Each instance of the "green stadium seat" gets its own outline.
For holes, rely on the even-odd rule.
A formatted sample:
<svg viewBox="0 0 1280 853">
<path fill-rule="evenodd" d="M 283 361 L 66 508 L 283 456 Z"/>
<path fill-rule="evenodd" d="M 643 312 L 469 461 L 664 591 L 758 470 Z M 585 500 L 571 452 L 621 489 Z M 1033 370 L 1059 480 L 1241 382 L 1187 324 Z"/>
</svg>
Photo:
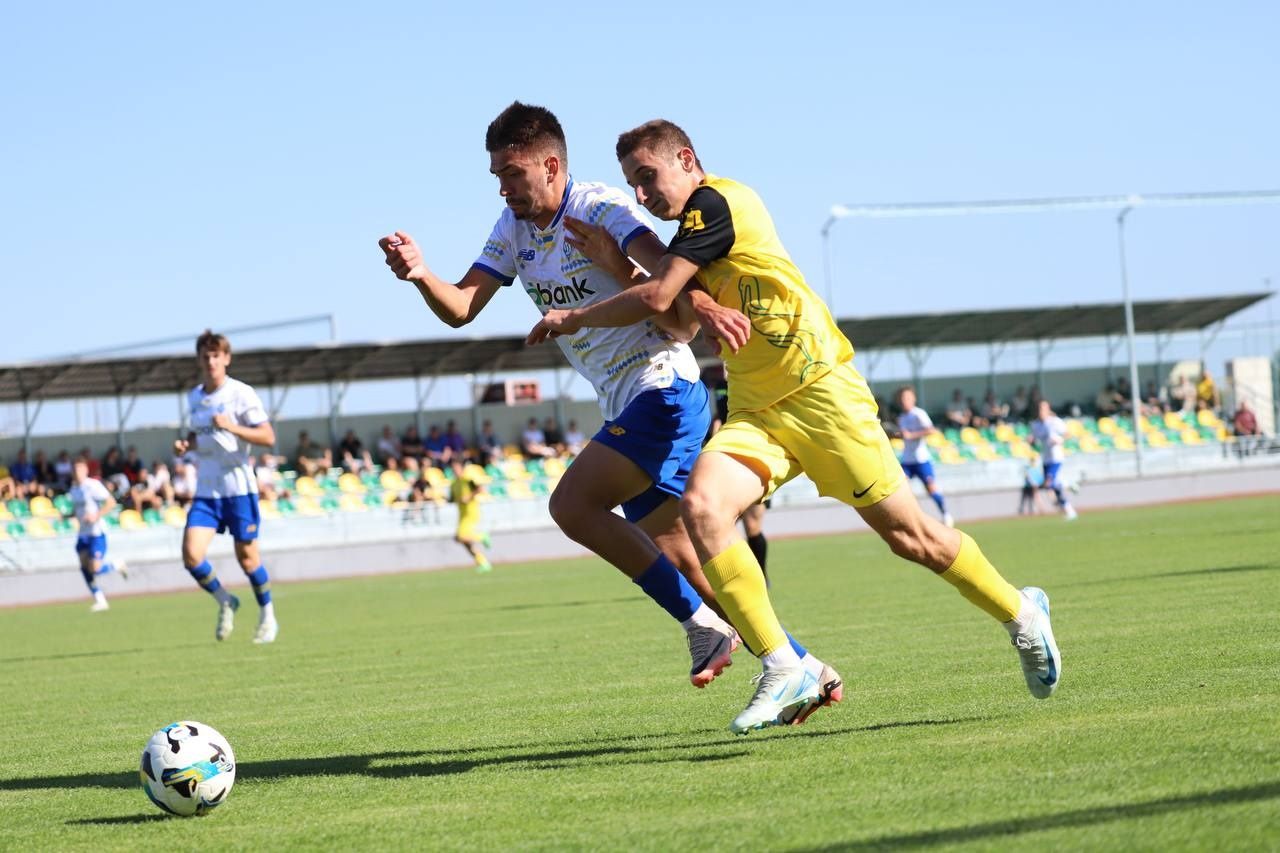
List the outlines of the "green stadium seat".
<svg viewBox="0 0 1280 853">
<path fill-rule="evenodd" d="M 58 512 L 65 516 L 71 516 L 74 512 L 74 504 L 68 494 L 62 494 L 53 497 L 53 505 Z"/>
<path fill-rule="evenodd" d="M 320 501 L 320 508 L 328 512 L 336 512 L 340 507 L 340 500 L 337 494 L 326 494 Z"/>
<path fill-rule="evenodd" d="M 285 498 L 281 498 L 276 501 L 277 508 L 282 516 L 291 516 L 296 514 L 297 510 L 295 504 L 290 500 Z"/>
<path fill-rule="evenodd" d="M 52 521 L 52 526 L 56 533 L 65 534 L 74 532 L 77 526 L 70 518 L 59 518 Z"/>
<path fill-rule="evenodd" d="M 25 537 L 26 533 L 25 525 L 20 521 L 15 520 L 7 523 L 5 530 L 11 538 L 15 538 Z"/>
<path fill-rule="evenodd" d="M 15 498 L 8 501 L 7 506 L 13 517 L 17 519 L 25 519 L 31 517 L 31 513 L 30 508 L 26 500 Z"/>
<path fill-rule="evenodd" d="M 142 517 L 148 526 L 155 526 L 163 524 L 163 518 L 158 510 L 149 507 L 142 512 Z"/>
<path fill-rule="evenodd" d="M 495 480 L 487 486 L 487 490 L 494 498 L 501 499 L 505 499 L 508 497 L 507 490 L 505 483 L 499 482 Z"/>
</svg>

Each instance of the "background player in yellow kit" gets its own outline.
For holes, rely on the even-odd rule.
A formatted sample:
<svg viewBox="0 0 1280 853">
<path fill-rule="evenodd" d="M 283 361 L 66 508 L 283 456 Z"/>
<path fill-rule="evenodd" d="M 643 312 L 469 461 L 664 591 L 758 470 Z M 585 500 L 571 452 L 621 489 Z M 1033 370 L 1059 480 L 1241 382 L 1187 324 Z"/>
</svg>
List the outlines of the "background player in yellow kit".
<svg viewBox="0 0 1280 853">
<path fill-rule="evenodd" d="M 768 726 L 820 700 L 818 687 L 797 661 L 778 625 L 759 564 L 735 530 L 740 513 L 803 471 L 822 493 L 852 505 L 897 555 L 927 567 L 957 588 L 960 594 L 1006 626 L 1019 652 L 1027 686 L 1036 698 L 1049 697 L 1058 683 L 1062 665 L 1050 625 L 1048 597 L 1038 588 L 1015 589 L 994 568 L 971 538 L 926 516 L 905 484 L 902 469 L 877 418 L 877 405 L 864 379 L 853 368 L 853 348 L 787 254 L 759 197 L 748 186 L 705 173 L 687 135 L 670 121 L 654 120 L 619 136 L 617 155 L 638 202 L 661 219 L 679 221 L 679 230 L 648 281 L 590 307 L 549 311 L 528 335 L 531 342 L 585 328 L 631 324 L 667 308 L 693 281 L 721 305 L 739 309 L 751 320 L 748 338 L 724 341 L 731 410 L 727 424 L 709 441 L 694 468 L 682 504 L 682 514 L 709 581 L 749 647 L 760 654 L 765 669 L 749 705 L 729 726 L 737 734 Z M 620 251 L 604 263 L 621 269 Z"/>
<path fill-rule="evenodd" d="M 483 486 L 466 476 L 463 461 L 455 458 L 450 464 L 454 476 L 450 485 L 450 500 L 457 505 L 459 518 L 454 540 L 464 546 L 474 559 L 478 572 L 488 572 L 493 568 L 484 551 L 489 543 L 489 536 L 480 529 L 480 503 L 477 499 L 483 490 Z"/>
</svg>

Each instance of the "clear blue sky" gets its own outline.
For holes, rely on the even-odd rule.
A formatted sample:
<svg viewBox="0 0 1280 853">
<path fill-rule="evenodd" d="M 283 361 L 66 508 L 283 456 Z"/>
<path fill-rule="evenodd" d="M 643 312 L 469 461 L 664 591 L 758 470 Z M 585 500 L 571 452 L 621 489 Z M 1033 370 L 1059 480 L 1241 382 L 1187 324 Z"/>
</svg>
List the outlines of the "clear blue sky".
<svg viewBox="0 0 1280 853">
<path fill-rule="evenodd" d="M 406 4 L 389 6 L 228 2 L 223 4 L 20 4 L 9 9 L 0 37 L 0 116 L 0 277 L 5 317 L 0 364 L 150 338 L 335 311 L 343 341 L 525 332 L 537 317 L 523 293 L 507 293 L 461 334 L 445 328 L 382 265 L 376 237 L 397 227 L 415 233 L 437 273 L 457 278 L 474 259 L 501 207 L 482 144 L 486 123 L 514 98 L 551 107 L 567 129 L 572 173 L 580 179 L 622 182 L 611 150 L 618 132 L 660 115 L 687 128 L 709 170 L 745 181 L 761 192 L 793 257 L 822 292 L 820 227 L 832 203 L 1280 188 L 1279 7 L 1273 3 L 891 4 L 602 4 Z M 1095 213 L 840 224 L 834 233 L 840 315 L 1111 300 L 1119 297 L 1113 216 Z M 1129 221 L 1131 275 L 1135 298 L 1254 291 L 1268 275 L 1280 283 L 1280 205 L 1231 208 L 1140 210 Z M 286 341 L 324 337 L 315 327 Z"/>
</svg>

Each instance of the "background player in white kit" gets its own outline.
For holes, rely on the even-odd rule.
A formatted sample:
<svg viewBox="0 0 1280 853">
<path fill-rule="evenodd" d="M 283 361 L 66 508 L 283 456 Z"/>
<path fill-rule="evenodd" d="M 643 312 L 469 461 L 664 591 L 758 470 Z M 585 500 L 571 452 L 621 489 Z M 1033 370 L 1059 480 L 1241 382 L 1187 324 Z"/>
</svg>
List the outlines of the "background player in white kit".
<svg viewBox="0 0 1280 853">
<path fill-rule="evenodd" d="M 701 688 L 729 664 L 737 633 L 705 603 L 713 597 L 680 519 L 678 501 L 710 421 L 709 399 L 696 362 L 685 342 L 698 330 L 691 303 L 683 300 L 664 316 L 623 328 L 585 330 L 557 341 L 571 365 L 595 387 L 606 422 L 559 482 L 550 500 L 551 514 L 564 533 L 615 565 L 686 629 L 691 657 L 691 682 Z M 628 194 L 601 184 L 574 182 L 567 170 L 568 159 L 563 130 L 550 110 L 515 102 L 493 121 L 485 137 L 492 171 L 507 205 L 477 260 L 457 284 L 446 282 L 427 269 L 412 237 L 400 231 L 379 240 L 388 264 L 399 278 L 414 283 L 434 314 L 454 328 L 469 323 L 499 290 L 517 278 L 542 313 L 557 307 L 589 304 L 621 292 L 625 285 L 578 250 L 584 240 L 599 239 L 620 247 L 641 264 L 657 262 L 666 249 Z M 720 308 L 706 297 L 707 321 L 720 332 L 745 334 L 746 320 L 739 312 Z M 839 701 L 841 684 L 835 672 L 826 667 L 832 701 Z M 817 678 L 825 666 L 810 654 L 808 658 Z M 611 511 L 621 505 L 625 520 Z M 803 659 L 806 651 L 792 640 Z"/>
<path fill-rule="evenodd" d="M 913 386 L 902 386 L 897 393 L 897 400 L 901 413 L 897 419 L 897 424 L 904 446 L 900 462 L 908 478 L 915 477 L 921 481 L 941 514 L 943 523 L 948 527 L 954 527 L 954 519 L 947 509 L 945 498 L 937 485 L 932 463 L 932 456 L 925 440 L 927 436 L 937 431 L 926 411 L 918 406 Z"/>
<path fill-rule="evenodd" d="M 202 381 L 189 395 L 190 426 L 196 436 L 197 490 L 189 510 L 183 541 L 183 562 L 188 572 L 220 604 L 215 639 L 224 640 L 232 631 L 239 600 L 222 586 L 205 555 L 215 533 L 229 532 L 233 535 L 236 558 L 251 584 L 261 611 L 254 643 L 273 643 L 278 633 L 267 571 L 262 564 L 257 541 L 260 524 L 257 482 L 249 461 L 251 445 L 274 446 L 276 436 L 260 399 L 252 387 L 226 375 L 232 352 L 227 338 L 207 330 L 198 338 L 196 346 Z M 185 439 L 174 443 L 175 455 L 181 456 L 190 449 Z"/>
<path fill-rule="evenodd" d="M 73 465 L 73 478 L 69 496 L 73 503 L 75 517 L 79 523 L 79 531 L 75 545 L 82 575 L 93 598 L 92 613 L 109 609 L 108 601 L 96 582 L 96 577 L 116 570 L 127 580 L 127 567 L 124 560 L 109 562 L 104 560 L 107 549 L 107 543 L 103 518 L 116 506 L 116 501 L 100 481 L 89 477 L 87 462 L 82 458 L 77 458 Z"/>
<path fill-rule="evenodd" d="M 1065 440 L 1067 429 L 1064 421 L 1054 414 L 1048 401 L 1042 399 L 1038 406 L 1038 417 L 1031 425 L 1031 431 L 1034 441 L 1040 448 L 1043 463 L 1044 481 L 1042 488 L 1049 488 L 1054 492 L 1065 519 L 1069 521 L 1076 519 L 1077 514 L 1066 496 L 1060 472 L 1065 455 Z"/>
</svg>

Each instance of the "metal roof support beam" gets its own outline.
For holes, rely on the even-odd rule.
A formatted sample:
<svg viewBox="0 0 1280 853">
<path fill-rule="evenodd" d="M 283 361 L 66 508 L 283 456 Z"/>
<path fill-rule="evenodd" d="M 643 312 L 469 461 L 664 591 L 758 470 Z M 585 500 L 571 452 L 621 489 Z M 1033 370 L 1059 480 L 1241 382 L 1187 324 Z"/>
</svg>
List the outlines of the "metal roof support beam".
<svg viewBox="0 0 1280 853">
<path fill-rule="evenodd" d="M 24 397 L 22 401 L 23 420 L 24 424 L 23 445 L 24 450 L 29 456 L 32 454 L 31 443 L 31 435 L 35 422 L 38 417 L 43 405 L 44 399 L 37 399 L 34 413 L 29 411 L 29 397 Z"/>
<path fill-rule="evenodd" d="M 912 381 L 917 393 L 917 397 L 920 405 L 924 405 L 925 397 L 922 382 L 922 369 L 932 352 L 933 347 L 929 345 L 921 347 L 911 346 L 906 348 L 906 354 L 912 369 Z"/>
<path fill-rule="evenodd" d="M 1123 208 L 1116 216 L 1120 269 L 1125 318 L 1130 380 L 1130 399 L 1135 457 L 1136 474 L 1140 479 L 1143 475 L 1143 452 L 1144 438 L 1141 427 L 1142 410 L 1141 395 L 1136 356 L 1136 336 L 1133 303 L 1131 298 L 1127 270 L 1125 235 L 1125 219 L 1134 208 L 1130 205 Z"/>
<path fill-rule="evenodd" d="M 130 397 L 127 407 L 123 404 L 123 396 L 120 392 L 115 395 L 117 418 L 117 446 L 120 447 L 122 454 L 124 449 L 124 437 L 125 425 L 133 410 L 137 401 L 137 394 Z"/>
<path fill-rule="evenodd" d="M 1202 329 L 1199 334 L 1200 346 L 1199 358 L 1203 371 L 1205 355 L 1208 349 L 1213 343 L 1222 329 L 1225 323 L 1225 319 L 1213 324 L 1206 329 Z M 1206 331 L 1208 336 L 1206 341 Z"/>
<path fill-rule="evenodd" d="M 1174 333 L 1170 332 L 1166 333 L 1156 332 L 1153 336 L 1155 348 L 1155 364 L 1154 366 L 1155 374 L 1154 378 L 1158 386 L 1163 384 L 1162 376 L 1163 370 L 1163 358 L 1166 347 L 1172 340 Z M 1156 391 L 1160 391 L 1159 386 Z"/>
<path fill-rule="evenodd" d="M 1109 333 L 1104 336 L 1107 355 L 1107 360 L 1106 381 L 1110 382 L 1114 381 L 1113 371 L 1114 367 L 1114 356 L 1116 351 L 1125 339 L 1119 336 L 1114 337 Z"/>
<path fill-rule="evenodd" d="M 329 417 L 330 445 L 335 447 L 339 440 L 338 423 L 342 402 L 350 386 L 350 382 L 344 382 L 338 383 L 331 381 L 328 386 L 330 406 Z"/>
<path fill-rule="evenodd" d="M 867 368 L 864 377 L 870 386 L 872 381 L 872 377 L 880 362 L 885 354 L 885 350 L 860 350 L 859 354 L 863 356 Z"/>
<path fill-rule="evenodd" d="M 1036 358 L 1036 384 L 1040 391 L 1042 398 L 1047 397 L 1043 381 L 1043 368 L 1046 357 L 1053 348 L 1056 342 L 1053 338 L 1047 341 L 1041 340 L 1035 340 Z"/>
<path fill-rule="evenodd" d="M 564 398 L 567 387 L 564 377 L 565 369 L 561 367 L 554 370 L 555 382 L 555 390 L 556 396 L 553 405 L 557 424 L 563 434 L 566 428 L 566 424 Z"/>
<path fill-rule="evenodd" d="M 422 384 L 422 376 L 415 374 L 414 378 L 415 394 L 415 403 L 414 422 L 420 436 L 425 436 L 426 431 L 423 410 L 427 400 L 439 379 L 439 373 L 432 375 L 424 391 Z"/>
<path fill-rule="evenodd" d="M 996 362 L 1003 353 L 1007 346 L 1008 341 L 1001 341 L 999 342 L 991 342 L 987 344 L 989 365 L 988 376 L 988 390 L 995 392 Z"/>
</svg>

